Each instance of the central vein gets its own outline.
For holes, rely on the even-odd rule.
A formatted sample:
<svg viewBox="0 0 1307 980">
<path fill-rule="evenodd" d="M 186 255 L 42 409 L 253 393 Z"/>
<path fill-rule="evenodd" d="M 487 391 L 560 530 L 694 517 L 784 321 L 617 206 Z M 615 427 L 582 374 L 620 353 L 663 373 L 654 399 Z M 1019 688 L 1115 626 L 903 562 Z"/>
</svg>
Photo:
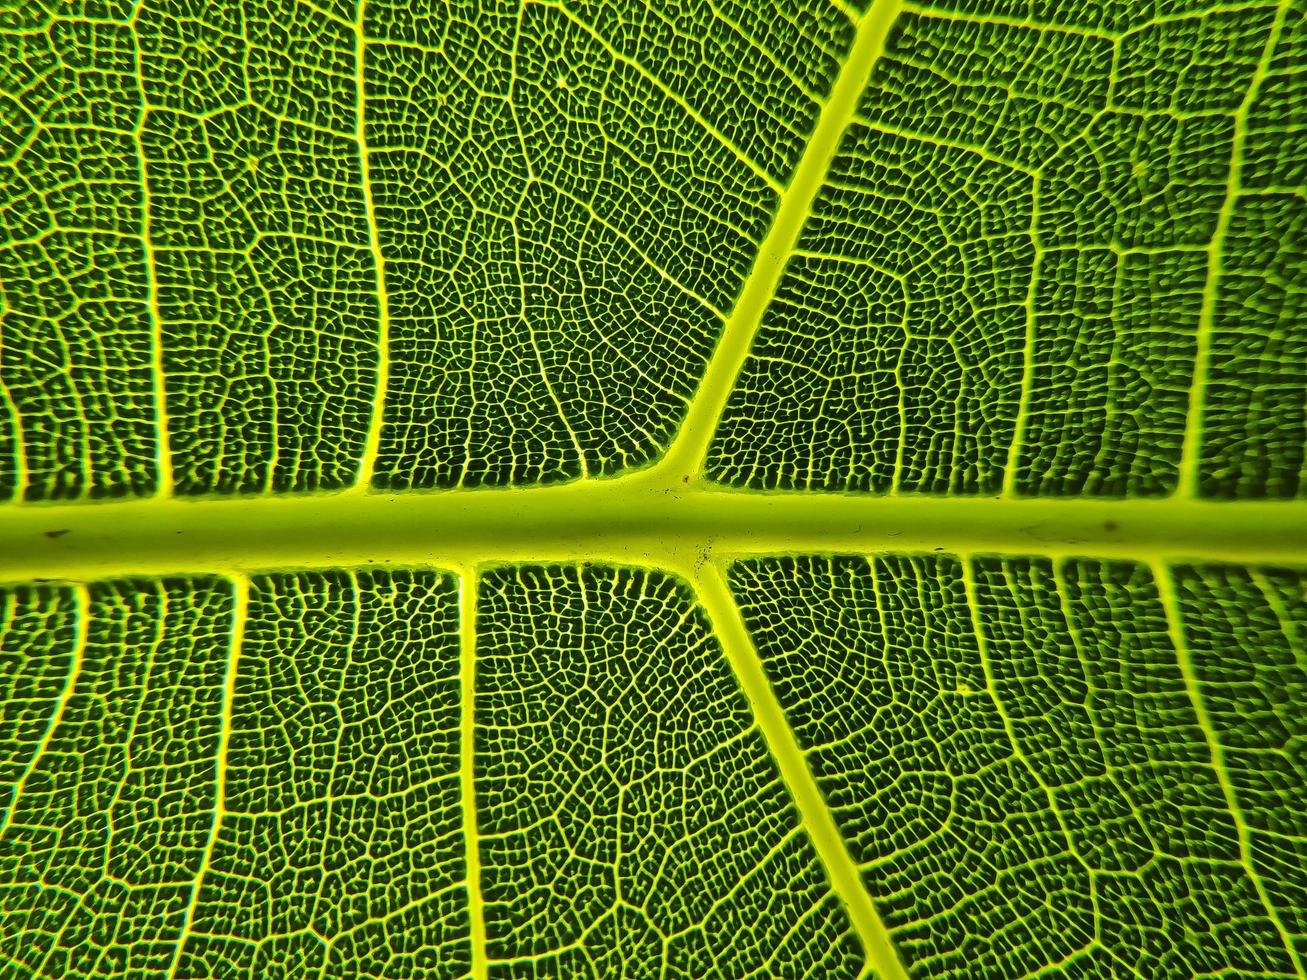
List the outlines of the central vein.
<svg viewBox="0 0 1307 980">
<path fill-rule="evenodd" d="M 763 493 L 716 489 L 704 484 L 649 486 L 634 477 L 531 489 L 140 500 L 91 504 L 29 505 L 0 508 L 0 582 L 61 578 L 83 581 L 114 576 L 229 572 L 245 574 L 271 569 L 376 566 L 476 567 L 502 562 L 598 561 L 679 570 L 707 557 L 726 558 L 744 554 L 920 552 L 1038 554 L 1050 557 L 1086 556 L 1146 561 L 1175 559 L 1300 564 L 1307 551 L 1307 501 L 1212 502 L 1170 499 L 996 498 Z"/>
</svg>

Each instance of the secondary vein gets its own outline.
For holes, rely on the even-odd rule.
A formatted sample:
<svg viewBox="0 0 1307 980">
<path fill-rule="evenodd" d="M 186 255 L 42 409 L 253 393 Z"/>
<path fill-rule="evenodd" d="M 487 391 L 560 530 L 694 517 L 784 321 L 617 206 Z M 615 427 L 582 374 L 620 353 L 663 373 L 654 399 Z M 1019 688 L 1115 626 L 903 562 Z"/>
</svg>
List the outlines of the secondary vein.
<svg viewBox="0 0 1307 980">
<path fill-rule="evenodd" d="M 761 243 L 754 262 L 677 435 L 670 448 L 647 475 L 651 481 L 678 484 L 686 475 L 692 480 L 700 478 L 710 442 L 763 317 L 774 296 L 787 263 L 824 181 L 841 139 L 855 115 L 858 100 L 900 9 L 900 0 L 875 0 L 869 11 L 860 18 L 852 46 L 822 108 L 812 134 L 788 184 L 781 195 L 772 225 Z"/>
<path fill-rule="evenodd" d="M 20 776 L 14 783 L 8 808 L 0 816 L 0 838 L 4 833 L 23 799 L 27 781 L 45 756 L 61 725 L 69 702 L 81 677 L 87 643 L 90 614 L 89 592 L 84 582 L 71 586 L 74 603 L 74 633 L 67 674 L 50 716 L 48 724 L 36 748 Z"/>
<path fill-rule="evenodd" d="M 487 974 L 484 905 L 481 889 L 481 872 L 475 786 L 475 702 L 477 573 L 473 566 L 460 569 L 459 580 L 460 610 L 459 630 L 460 644 L 460 781 L 462 824 L 464 842 L 469 925 L 470 973 L 471 980 L 485 980 Z"/>
<path fill-rule="evenodd" d="M 230 575 L 233 603 L 227 655 L 224 671 L 218 735 L 215 760 L 213 816 L 201 860 L 184 914 L 182 926 L 175 944 L 168 976 L 175 976 L 182 959 L 185 946 L 195 926 L 195 916 L 205 882 L 212 865 L 212 859 L 226 813 L 225 802 L 230 741 L 233 724 L 233 707 L 238 669 L 244 641 L 250 586 L 248 576 Z"/>
<path fill-rule="evenodd" d="M 1280 0 L 1266 41 L 1243 100 L 1235 112 L 1226 192 L 1208 248 L 1208 263 L 1195 339 L 1195 354 L 1178 469 L 1176 495 L 1198 497 L 1200 492 L 1204 397 L 1208 387 L 1208 369 L 1220 281 L 1224 276 L 1225 243 L 1236 203 L 1242 191 L 1242 165 L 1248 129 L 1248 116 L 1266 77 L 1288 10 L 1288 0 Z"/>
<path fill-rule="evenodd" d="M 365 32 L 366 0 L 359 0 L 354 26 L 356 71 L 355 76 L 355 125 L 360 165 L 360 180 L 367 227 L 368 243 L 375 271 L 378 325 L 376 384 L 368 431 L 365 440 L 355 491 L 367 493 L 372 484 L 384 418 L 385 399 L 390 375 L 389 343 L 390 339 L 390 311 L 386 284 L 385 259 L 381 247 L 372 186 L 372 177 L 366 131 L 366 95 L 365 58 L 367 42 Z"/>
<path fill-rule="evenodd" d="M 1184 685 L 1209 752 L 1211 765 L 1236 831 L 1239 864 L 1251 883 L 1269 920 L 1274 926 L 1299 977 L 1307 975 L 1294 942 L 1254 865 L 1251 833 L 1229 773 L 1225 757 L 1225 748 L 1214 727 L 1183 629 L 1183 621 L 1170 566 L 1156 562 L 1151 568 Z"/>
<path fill-rule="evenodd" d="M 164 498 L 172 496 L 174 484 L 174 471 L 169 439 L 170 428 L 164 362 L 165 339 L 163 318 L 160 310 L 156 256 L 151 230 L 151 194 L 146 155 L 142 138 L 149 108 L 141 81 L 143 77 L 141 42 L 137 29 L 137 20 L 141 9 L 138 4 L 131 23 L 134 61 L 134 76 L 137 80 L 141 102 L 139 114 L 132 135 L 140 176 L 141 202 L 140 238 L 145 276 L 146 304 L 150 326 L 150 350 L 153 405 L 155 418 L 157 496 Z M 15 430 L 22 429 L 16 422 Z"/>
<path fill-rule="evenodd" d="M 755 720 L 799 811 L 800 818 L 826 871 L 834 892 L 843 902 L 854 929 L 860 939 L 870 965 L 882 980 L 906 980 L 907 974 L 893 946 L 890 936 L 862 883 L 861 876 L 794 735 L 774 694 L 721 569 L 707 562 L 694 573 L 695 590 L 710 619 L 723 650 L 752 707 Z"/>
</svg>

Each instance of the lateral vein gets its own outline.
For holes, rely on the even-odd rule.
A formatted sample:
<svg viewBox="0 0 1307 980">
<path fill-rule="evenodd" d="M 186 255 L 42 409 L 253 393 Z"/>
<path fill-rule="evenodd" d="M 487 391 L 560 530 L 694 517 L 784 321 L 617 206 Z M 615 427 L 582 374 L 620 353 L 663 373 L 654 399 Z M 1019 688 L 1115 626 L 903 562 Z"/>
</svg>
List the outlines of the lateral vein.
<svg viewBox="0 0 1307 980">
<path fill-rule="evenodd" d="M 1156 562 L 1151 568 L 1184 685 L 1206 743 L 1215 775 L 1237 833 L 1239 863 L 1251 883 L 1268 918 L 1274 927 L 1299 977 L 1307 977 L 1307 972 L 1294 943 L 1253 864 L 1251 834 L 1226 766 L 1225 749 L 1212 723 L 1183 630 L 1183 623 L 1170 567 Z"/>
<path fill-rule="evenodd" d="M 0 403 L 10 421 L 9 432 L 6 440 L 12 461 L 13 487 L 13 502 L 17 504 L 22 502 L 26 495 L 29 479 L 27 459 L 26 438 L 17 402 L 8 383 L 0 375 Z"/>
<path fill-rule="evenodd" d="M 155 418 L 157 496 L 167 498 L 173 495 L 174 475 L 169 436 L 170 430 L 164 362 L 164 345 L 163 320 L 158 300 L 157 265 L 151 230 L 151 197 L 146 156 L 142 136 L 148 111 L 144 88 L 138 80 L 143 79 L 141 43 L 136 27 L 141 7 L 138 3 L 131 24 L 135 76 L 141 101 L 139 114 L 132 135 L 139 170 L 141 194 L 141 223 L 140 238 L 145 276 L 146 302 L 150 325 L 150 347 L 152 390 Z M 15 414 L 15 429 L 19 427 Z"/>
<path fill-rule="evenodd" d="M 1266 77 L 1269 63 L 1276 48 L 1289 5 L 1288 0 L 1279 0 L 1267 39 L 1243 99 L 1235 113 L 1225 194 L 1208 248 L 1208 262 L 1195 337 L 1195 353 L 1178 468 L 1176 496 L 1198 497 L 1199 491 L 1201 453 L 1202 449 L 1204 396 L 1208 386 L 1208 369 L 1219 285 L 1224 275 L 1225 243 L 1236 202 L 1242 192 L 1242 166 L 1248 127 L 1248 115 Z"/>
<path fill-rule="evenodd" d="M 796 804 L 802 822 L 825 869 L 834 893 L 841 899 L 865 951 L 868 963 L 882 980 L 906 980 L 907 974 L 864 885 L 857 867 L 808 766 L 806 758 L 775 696 L 727 583 L 722 569 L 709 561 L 696 570 L 693 577 L 697 595 L 708 614 L 725 655 L 752 706 L 755 721 Z"/>
<path fill-rule="evenodd" d="M 183 918 L 182 927 L 176 941 L 168 976 L 175 976 L 181 961 L 185 946 L 192 934 L 201 893 L 212 864 L 212 859 L 226 814 L 225 799 L 236 680 L 245 636 L 250 588 L 248 576 L 234 574 L 228 576 L 232 589 L 233 604 L 227 655 L 224 671 L 221 698 L 219 733 L 215 755 L 214 795 L 213 816 L 201 860 Z"/>
<path fill-rule="evenodd" d="M 484 916 L 484 903 L 481 891 L 481 871 L 475 785 L 475 705 L 477 572 L 475 566 L 467 566 L 459 570 L 459 616 L 460 746 L 460 793 L 469 922 L 470 974 L 472 980 L 485 980 L 488 974 Z"/>
<path fill-rule="evenodd" d="M 66 709 L 81 675 L 87 642 L 90 613 L 88 589 L 82 583 L 72 586 L 74 601 L 74 633 L 68 672 L 51 714 L 47 727 L 29 761 L 14 785 L 9 806 L 0 817 L 0 838 L 4 834 L 24 794 L 27 782 L 48 750 L 58 728 L 62 724 Z"/>
<path fill-rule="evenodd" d="M 369 424 L 354 491 L 367 494 L 373 480 L 384 418 L 385 403 L 390 374 L 390 311 L 386 280 L 385 260 L 381 245 L 372 186 L 372 176 L 366 130 L 366 95 L 365 58 L 367 42 L 365 31 L 366 0 L 358 0 L 356 18 L 353 26 L 355 35 L 355 126 L 360 164 L 360 180 L 367 227 L 368 243 L 375 272 L 378 324 L 376 384 Z"/>
<path fill-rule="evenodd" d="M 858 101 L 900 8 L 900 0 L 876 0 L 859 21 L 853 44 L 821 110 L 813 133 L 781 197 L 773 222 L 758 249 L 757 255 L 685 416 L 670 448 L 646 475 L 650 481 L 678 485 L 685 475 L 694 480 L 700 478 L 711 440 L 764 315 L 776 291 L 789 258 L 823 183 L 842 137 L 854 117 Z"/>
</svg>

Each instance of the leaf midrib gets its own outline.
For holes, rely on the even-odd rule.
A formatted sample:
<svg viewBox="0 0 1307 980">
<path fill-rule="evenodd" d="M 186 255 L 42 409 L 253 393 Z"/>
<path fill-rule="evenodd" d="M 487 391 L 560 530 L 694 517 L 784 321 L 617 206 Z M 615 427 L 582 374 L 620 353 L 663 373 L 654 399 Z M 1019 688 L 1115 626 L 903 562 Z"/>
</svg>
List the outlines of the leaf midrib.
<svg viewBox="0 0 1307 980">
<path fill-rule="evenodd" d="M 381 565 L 475 569 L 496 563 L 597 561 L 661 567 L 691 577 L 704 563 L 755 554 L 931 551 L 1123 558 L 1147 562 L 1190 560 L 1300 564 L 1307 553 L 1307 500 L 1218 502 L 1189 498 L 1115 500 L 942 497 L 753 492 L 720 487 L 702 479 L 702 465 L 718 420 L 866 82 L 902 6 L 901 0 L 875 0 L 855 22 L 857 31 L 827 97 L 676 438 L 653 468 L 621 477 L 549 487 L 390 493 L 368 490 L 379 441 L 387 372 L 384 273 L 374 226 L 372 242 L 383 309 L 379 382 L 359 479 L 352 489 L 314 495 L 174 498 L 167 480 L 153 499 L 63 503 L 21 503 L 0 508 L 0 582 L 58 578 L 79 581 L 116 576 L 200 573 L 242 575 L 273 569 Z M 357 126 L 365 196 L 369 189 L 362 81 L 364 0 L 359 0 L 353 24 L 359 66 Z"/>
<path fill-rule="evenodd" d="M 608 562 L 692 571 L 701 562 L 756 554 L 932 551 L 1121 558 L 1142 561 L 1206 560 L 1251 563 L 1301 563 L 1307 552 L 1307 501 L 1216 502 L 1162 498 L 1113 500 L 992 498 L 748 492 L 700 484 L 661 485 L 636 476 L 529 489 L 144 500 L 0 507 L 0 580 L 65 579 L 80 581 L 116 576 L 198 573 L 248 574 L 272 569 L 359 566 L 481 567 L 506 562 Z"/>
</svg>

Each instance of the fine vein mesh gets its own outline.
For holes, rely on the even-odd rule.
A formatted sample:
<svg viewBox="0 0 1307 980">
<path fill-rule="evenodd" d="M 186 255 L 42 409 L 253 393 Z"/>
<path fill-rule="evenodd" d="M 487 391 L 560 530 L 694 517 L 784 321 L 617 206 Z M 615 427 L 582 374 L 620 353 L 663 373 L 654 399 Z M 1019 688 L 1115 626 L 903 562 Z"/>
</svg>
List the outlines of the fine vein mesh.
<svg viewBox="0 0 1307 980">
<path fill-rule="evenodd" d="M 1222 747 L 1235 807 L 1247 829 L 1249 860 L 1270 905 L 1297 952 L 1300 971 L 1307 962 L 1307 792 L 1307 720 L 1302 709 L 1307 700 L 1307 574 L 1301 570 L 1204 565 L 1175 569 L 1176 590 L 1184 621 L 1184 638 L 1214 735 Z"/>
<path fill-rule="evenodd" d="M 1248 789 L 1287 841 L 1268 835 L 1250 871 L 1242 861 L 1238 828 L 1178 657 L 1156 586 L 1144 566 L 1081 559 L 1055 565 L 1041 558 L 975 558 L 968 569 L 954 556 L 884 556 L 872 559 L 799 557 L 749 560 L 734 565 L 730 580 L 765 668 L 869 889 L 912 976 L 1295 976 L 1295 965 L 1258 889 L 1264 888 L 1301 910 L 1303 819 L 1282 789 L 1302 775 L 1296 737 L 1273 728 L 1259 743 L 1275 751 L 1226 758 L 1231 781 Z M 1262 614 L 1255 629 L 1227 635 L 1219 650 L 1234 663 L 1260 661 L 1275 628 Z M 1259 678 L 1263 698 L 1272 696 L 1274 680 L 1300 682 L 1303 637 L 1295 632 Z M 1292 725 L 1291 708 L 1265 714 Z M 1282 597 L 1287 577 L 1273 572 Z"/>
<path fill-rule="evenodd" d="M 148 225 L 151 239 L 175 491 L 182 494 L 328 490 L 353 484 L 372 408 L 378 335 L 376 278 L 369 249 L 355 120 L 354 39 L 344 3 L 312 5 L 291 0 L 142 0 L 135 18 L 142 92 L 147 108 L 141 131 L 142 161 L 150 195 Z"/>
<path fill-rule="evenodd" d="M 1205 495 L 1222 498 L 1307 496 L 1307 343 L 1307 164 L 1301 135 L 1307 115 L 1307 88 L 1302 84 L 1301 66 L 1307 62 L 1307 2 L 1285 0 L 1279 37 L 1264 59 L 1264 76 L 1247 112 L 1247 131 L 1237 193 L 1232 200 L 1221 275 L 1214 288 L 1213 332 L 1204 405 L 1200 486 Z"/>
<path fill-rule="evenodd" d="M 162 454 L 179 494 L 317 491 L 348 487 L 366 470 L 385 488 L 531 484 L 619 472 L 653 460 L 671 441 L 852 38 L 853 24 L 829 3 L 523 0 L 522 4 L 164 0 L 36 1 L 4 16 L 0 55 L 0 498 L 58 499 L 145 495 L 157 489 Z M 1007 0 L 908 4 L 896 23 L 766 317 L 708 460 L 714 479 L 750 487 L 1122 496 L 1196 491 L 1210 497 L 1295 497 L 1305 492 L 1307 337 L 1302 85 L 1304 0 L 1072 5 L 1037 11 Z M 377 412 L 384 414 L 375 456 L 362 460 Z"/>
<path fill-rule="evenodd" d="M 0 815 L 0 972 L 13 977 L 165 978 L 168 974 L 215 813 L 214 761 L 219 739 L 223 679 L 233 599 L 226 582 L 196 578 L 108 582 L 89 585 L 85 620 L 80 623 L 72 588 L 51 586 L 4 590 L 3 663 L 15 693 L 27 692 L 21 701 L 0 703 L 0 751 L 3 807 Z"/>
<path fill-rule="evenodd" d="M 140 80 L 135 71 L 136 40 L 125 23 L 51 18 L 37 5 L 19 4 L 19 10 L 0 13 L 0 342 L 0 501 L 16 497 L 36 500 L 113 497 L 149 493 L 156 479 L 147 277 L 141 236 L 143 223 L 140 167 L 133 134 L 141 120 Z"/>
<path fill-rule="evenodd" d="M 612 473 L 651 460 L 670 440 L 778 202 L 776 188 L 789 176 L 852 31 L 835 9 L 815 0 L 683 5 L 525 1 L 520 4 L 375 0 L 367 5 L 364 78 L 375 213 L 390 316 L 390 378 L 375 483 L 388 488 L 536 483 Z"/>
<path fill-rule="evenodd" d="M 1290 91 L 1285 75 L 1299 41 L 1286 30 L 1273 60 L 1279 72 L 1264 82 L 1258 73 L 1277 18 L 1273 1 L 1209 11 L 1204 4 L 1061 6 L 1032 17 L 1024 4 L 915 5 L 899 16 L 765 318 L 709 454 L 708 473 L 724 483 L 761 488 L 1033 494 L 1160 495 L 1176 490 L 1212 250 L 1228 268 L 1214 327 L 1210 374 L 1222 384 L 1201 450 L 1204 494 L 1282 497 L 1296 492 L 1302 463 L 1303 299 L 1304 268 L 1292 246 L 1302 235 L 1301 96 Z M 1237 112 L 1256 93 L 1249 181 L 1269 192 L 1240 196 L 1224 240 L 1217 237 L 1232 172 Z M 1272 130 L 1283 149 L 1275 160 L 1263 148 Z"/>
<path fill-rule="evenodd" d="M 157 488 L 157 455 L 167 452 L 177 494 L 332 491 L 355 483 L 375 410 L 385 411 L 375 482 L 391 488 L 547 482 L 647 463 L 670 442 L 813 124 L 853 30 L 847 18 L 821 0 L 674 5 L 611 2 L 448 3 L 120 0 L 108 3 L 30 3 L 0 24 L 0 204 L 0 314 L 7 353 L 0 365 L 0 496 L 36 499 L 148 494 Z M 376 391 L 381 365 L 388 366 L 385 398 Z"/>
<path fill-rule="evenodd" d="M 441 572 L 332 572 L 265 575 L 253 580 L 234 694 L 223 813 L 174 976 L 255 980 L 276 976 L 441 980 L 469 975 L 467 895 L 458 778 L 458 606 L 455 580 Z"/>
<path fill-rule="evenodd" d="M 642 570 L 568 566 L 505 568 L 485 575 L 478 603 L 477 745 L 476 779 L 488 956 L 491 977 L 855 977 L 863 958 L 841 907 L 830 891 L 807 836 L 704 615 L 682 583 L 664 574 Z"/>
<path fill-rule="evenodd" d="M 11 821 L 19 785 L 38 762 L 41 749 L 59 705 L 67 693 L 73 670 L 72 650 L 77 635 L 76 604 L 69 588 L 24 585 L 5 588 L 0 613 L 0 704 L 4 723 L 0 735 L 0 825 L 8 826 Z"/>
</svg>

